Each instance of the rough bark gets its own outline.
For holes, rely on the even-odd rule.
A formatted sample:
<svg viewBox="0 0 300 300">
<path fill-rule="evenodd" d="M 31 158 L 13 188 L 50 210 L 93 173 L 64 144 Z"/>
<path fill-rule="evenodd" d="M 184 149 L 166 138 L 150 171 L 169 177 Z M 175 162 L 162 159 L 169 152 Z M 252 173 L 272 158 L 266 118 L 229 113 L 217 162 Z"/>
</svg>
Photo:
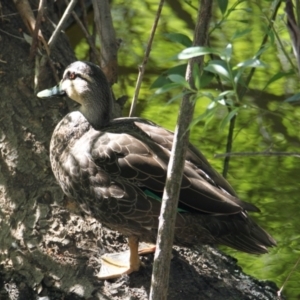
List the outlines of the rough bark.
<svg viewBox="0 0 300 300">
<path fill-rule="evenodd" d="M 163 195 L 158 231 L 153 269 L 150 297 L 151 300 L 159 299 L 167 299 L 168 284 L 169 279 L 171 252 L 174 236 L 174 230 L 181 184 L 186 155 L 189 139 L 189 127 L 193 117 L 196 102 L 192 100 L 193 93 L 186 93 L 182 98 L 181 104 L 179 110 L 173 144 L 170 159 L 168 166 L 166 182 Z M 209 0 L 200 0 L 197 16 L 197 21 L 194 33 L 193 46 L 207 46 L 209 23 L 211 19 L 212 11 L 212 2 Z M 192 75 L 194 66 L 198 64 L 199 70 L 202 70 L 204 58 L 201 56 L 189 60 L 187 66 L 185 78 L 191 88 L 195 89 L 195 83 Z"/>
<path fill-rule="evenodd" d="M 153 255 L 143 257 L 145 267 L 139 272 L 115 281 L 98 281 L 94 275 L 100 268 L 100 254 L 126 248 L 125 238 L 117 233 L 104 228 L 94 219 L 81 216 L 71 199 L 65 199 L 52 174 L 48 154 L 49 141 L 54 127 L 67 111 L 71 104 L 65 100 L 40 100 L 36 98 L 34 89 L 35 63 L 29 60 L 30 46 L 23 38 L 23 31 L 29 34 L 12 1 L 5 0 L 1 2 L 0 35 L 0 217 L 0 299 L 37 299 L 37 296 L 50 299 L 147 299 L 149 294 Z M 276 299 L 276 288 L 275 284 L 258 281 L 242 273 L 235 260 L 212 248 L 190 249 L 176 247 L 173 251 L 168 299 Z M 65 66 L 76 59 L 65 38 L 61 34 L 51 53 L 51 60 L 60 77 Z M 44 36 L 48 40 L 53 29 L 49 20 L 56 23 L 58 21 L 53 12 L 52 1 L 48 1 L 47 15 L 41 29 Z M 40 89 L 51 86 L 56 83 L 50 66 L 47 62 L 40 75 Z M 36 9 L 39 4 L 31 0 L 32 9 Z"/>
</svg>

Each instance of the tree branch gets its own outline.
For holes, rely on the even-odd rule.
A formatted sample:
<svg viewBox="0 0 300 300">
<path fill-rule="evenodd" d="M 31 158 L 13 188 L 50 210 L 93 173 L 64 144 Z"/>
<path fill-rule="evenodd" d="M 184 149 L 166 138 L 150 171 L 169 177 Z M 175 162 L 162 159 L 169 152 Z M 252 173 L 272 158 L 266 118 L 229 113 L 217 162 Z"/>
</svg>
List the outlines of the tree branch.
<svg viewBox="0 0 300 300">
<path fill-rule="evenodd" d="M 178 200 L 181 184 L 186 151 L 189 139 L 189 126 L 193 116 L 195 102 L 191 100 L 192 93 L 184 95 L 182 100 L 176 127 L 170 160 L 168 167 L 166 183 L 164 191 L 159 222 L 158 235 L 157 239 L 150 294 L 149 300 L 162 299 L 166 299 L 167 295 L 169 280 L 170 263 L 174 234 L 174 229 L 177 211 Z M 208 0 L 202 0 L 198 13 L 193 45 L 205 46 L 207 43 L 208 29 L 212 11 L 212 1 Z M 203 56 L 189 60 L 186 73 L 186 79 L 192 88 L 194 87 L 194 81 L 192 75 L 192 70 L 195 63 L 199 64 L 200 71 L 202 70 L 203 60 Z"/>
</svg>

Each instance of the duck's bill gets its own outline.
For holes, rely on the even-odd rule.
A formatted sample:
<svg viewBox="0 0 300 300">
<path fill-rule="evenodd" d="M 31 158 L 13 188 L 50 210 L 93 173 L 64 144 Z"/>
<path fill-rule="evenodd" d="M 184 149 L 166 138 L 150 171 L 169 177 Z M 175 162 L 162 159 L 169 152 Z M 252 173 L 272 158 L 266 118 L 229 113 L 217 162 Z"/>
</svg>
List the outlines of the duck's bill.
<svg viewBox="0 0 300 300">
<path fill-rule="evenodd" d="M 46 98 L 56 96 L 64 96 L 66 93 L 62 90 L 61 89 L 60 84 L 57 85 L 52 88 L 41 91 L 38 94 L 37 92 L 37 97 L 42 98 Z"/>
</svg>

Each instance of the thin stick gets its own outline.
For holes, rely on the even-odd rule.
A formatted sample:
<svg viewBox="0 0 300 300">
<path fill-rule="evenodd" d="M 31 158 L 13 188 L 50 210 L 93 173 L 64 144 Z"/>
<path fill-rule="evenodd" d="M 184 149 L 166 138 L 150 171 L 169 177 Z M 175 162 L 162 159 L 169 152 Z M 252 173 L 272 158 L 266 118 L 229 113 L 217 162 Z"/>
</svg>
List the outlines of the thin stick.
<svg viewBox="0 0 300 300">
<path fill-rule="evenodd" d="M 298 265 L 300 261 L 300 256 L 299 256 L 295 264 L 290 271 L 283 284 L 280 289 L 277 293 L 277 294 L 280 298 L 281 294 L 281 293 L 283 290 L 290 277 L 295 270 Z"/>
<path fill-rule="evenodd" d="M 147 46 L 142 64 L 139 67 L 139 72 L 137 80 L 134 94 L 130 110 L 129 117 L 133 117 L 135 114 L 136 106 L 138 99 L 139 93 L 141 86 L 143 77 L 145 70 L 149 57 L 152 45 L 156 30 L 164 3 L 164 0 L 160 0 L 160 1 L 156 15 Z"/>
<path fill-rule="evenodd" d="M 231 157 L 236 156 L 234 157 L 243 156 L 241 157 L 248 156 L 275 156 L 294 157 L 300 157 L 300 153 L 294 152 L 228 152 L 230 153 L 215 154 L 214 157 L 216 158 L 227 157 Z"/>
<path fill-rule="evenodd" d="M 42 23 L 43 12 L 45 4 L 45 0 L 40 0 L 39 4 L 38 13 L 36 19 L 35 26 L 32 35 L 32 42 L 30 50 L 30 59 L 31 61 L 35 53 L 38 46 L 38 37 L 40 29 L 41 21 Z"/>
<path fill-rule="evenodd" d="M 49 40 L 48 44 L 50 49 L 53 47 L 63 26 L 66 21 L 70 16 L 72 11 L 74 8 L 76 4 L 77 0 L 71 0 L 63 15 L 53 33 Z"/>
<path fill-rule="evenodd" d="M 233 141 L 233 137 L 235 125 L 236 119 L 236 115 L 232 117 L 231 121 L 230 119 L 229 129 L 228 131 L 226 149 L 227 153 L 230 153 L 232 149 Z M 223 170 L 222 174 L 225 179 L 229 170 L 229 166 L 230 156 L 225 156 Z M 231 108 L 229 107 L 228 106 L 228 110 L 229 114 L 231 112 Z"/>
<path fill-rule="evenodd" d="M 186 152 L 189 139 L 189 126 L 192 119 L 195 105 L 195 101 L 190 101 L 192 93 L 185 93 L 181 103 L 176 129 L 174 135 L 174 140 L 167 172 L 167 177 L 163 197 L 159 222 L 158 233 L 151 285 L 150 295 L 149 300 L 156 300 L 158 299 L 163 300 L 167 299 L 167 295 L 169 279 L 170 263 L 174 234 L 174 228 L 176 220 L 179 193 L 181 188 L 181 183 Z M 194 46 L 207 46 L 208 29 L 212 11 L 212 0 L 202 0 L 198 13 L 196 26 L 194 36 Z M 186 74 L 186 80 L 192 88 L 196 88 L 192 76 L 192 70 L 195 63 L 199 65 L 201 71 L 203 67 L 203 56 L 192 59 L 188 63 Z"/>
</svg>

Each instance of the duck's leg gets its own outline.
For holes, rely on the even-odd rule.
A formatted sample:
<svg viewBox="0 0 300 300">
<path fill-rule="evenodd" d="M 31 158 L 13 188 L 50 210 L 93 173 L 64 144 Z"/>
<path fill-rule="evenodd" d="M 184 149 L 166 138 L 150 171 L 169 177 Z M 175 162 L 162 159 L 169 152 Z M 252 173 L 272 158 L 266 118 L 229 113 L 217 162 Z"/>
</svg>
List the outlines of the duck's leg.
<svg viewBox="0 0 300 300">
<path fill-rule="evenodd" d="M 128 239 L 129 248 L 130 254 L 130 261 L 129 259 L 130 267 L 129 272 L 125 274 L 129 274 L 135 271 L 138 271 L 140 267 L 141 263 L 139 256 L 138 250 L 139 246 L 139 238 L 135 236 L 130 236 Z"/>
<path fill-rule="evenodd" d="M 138 250 L 138 254 L 141 255 L 148 255 L 146 254 L 154 253 L 156 249 L 156 245 L 154 244 L 147 243 L 141 242 L 139 244 Z"/>
<path fill-rule="evenodd" d="M 135 271 L 139 270 L 141 263 L 138 253 L 139 240 L 137 236 L 130 236 L 128 239 L 129 251 L 118 253 L 106 254 L 101 257 L 102 263 L 101 269 L 97 277 L 100 279 L 107 279 L 116 278 L 121 276 L 125 274 L 129 274 Z"/>
</svg>

